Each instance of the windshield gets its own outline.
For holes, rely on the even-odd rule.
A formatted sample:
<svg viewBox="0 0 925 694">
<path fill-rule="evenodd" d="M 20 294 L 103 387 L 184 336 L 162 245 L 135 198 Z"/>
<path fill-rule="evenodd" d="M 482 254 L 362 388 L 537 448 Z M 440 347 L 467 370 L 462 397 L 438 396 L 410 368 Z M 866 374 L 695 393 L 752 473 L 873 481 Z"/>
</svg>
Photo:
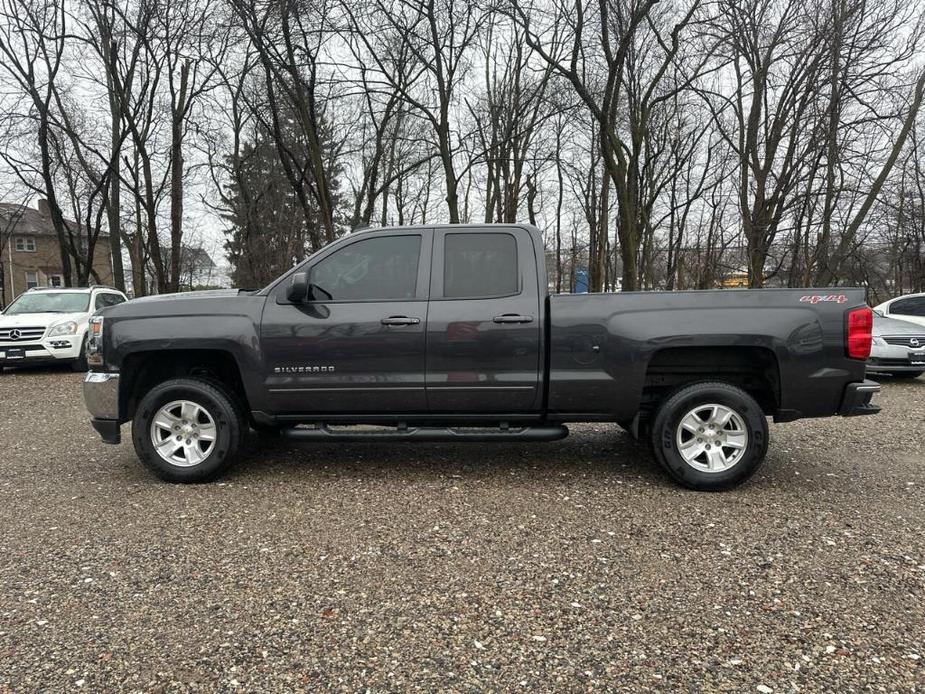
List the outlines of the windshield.
<svg viewBox="0 0 925 694">
<path fill-rule="evenodd" d="M 89 304 L 89 294 L 70 292 L 36 292 L 23 294 L 6 309 L 4 315 L 16 315 L 36 313 L 60 313 L 87 312 Z"/>
</svg>

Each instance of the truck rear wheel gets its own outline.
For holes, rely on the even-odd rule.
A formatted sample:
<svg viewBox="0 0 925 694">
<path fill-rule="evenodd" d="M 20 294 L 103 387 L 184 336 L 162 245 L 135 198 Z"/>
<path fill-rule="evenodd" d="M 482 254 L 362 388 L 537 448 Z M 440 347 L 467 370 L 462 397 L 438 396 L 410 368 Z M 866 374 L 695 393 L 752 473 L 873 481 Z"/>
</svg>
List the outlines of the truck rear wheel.
<svg viewBox="0 0 925 694">
<path fill-rule="evenodd" d="M 652 443 L 656 459 L 675 481 L 692 489 L 704 491 L 718 491 L 734 487 L 750 478 L 761 465 L 766 455 L 768 440 L 768 425 L 764 414 L 757 402 L 746 392 L 729 384 L 718 382 L 700 382 L 683 387 L 666 398 L 657 411 L 652 428 Z"/>
<path fill-rule="evenodd" d="M 162 479 L 173 482 L 200 482 L 214 479 L 228 469 L 244 442 L 248 427 L 234 398 L 223 389 L 205 380 L 187 378 L 170 380 L 156 386 L 143 397 L 135 414 L 132 433 L 135 450 L 144 465 Z"/>
</svg>

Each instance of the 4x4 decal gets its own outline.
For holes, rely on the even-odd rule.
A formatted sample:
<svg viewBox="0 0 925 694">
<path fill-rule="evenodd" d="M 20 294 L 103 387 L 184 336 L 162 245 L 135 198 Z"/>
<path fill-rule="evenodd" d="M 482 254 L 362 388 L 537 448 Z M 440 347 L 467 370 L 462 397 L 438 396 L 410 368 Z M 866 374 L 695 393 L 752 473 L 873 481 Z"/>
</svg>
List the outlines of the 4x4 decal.
<svg viewBox="0 0 925 694">
<path fill-rule="evenodd" d="M 843 294 L 830 294 L 828 295 L 817 294 L 813 295 L 805 295 L 801 297 L 799 301 L 802 303 L 809 303 L 814 304 L 828 302 L 842 304 L 848 302 L 848 297 Z"/>
</svg>

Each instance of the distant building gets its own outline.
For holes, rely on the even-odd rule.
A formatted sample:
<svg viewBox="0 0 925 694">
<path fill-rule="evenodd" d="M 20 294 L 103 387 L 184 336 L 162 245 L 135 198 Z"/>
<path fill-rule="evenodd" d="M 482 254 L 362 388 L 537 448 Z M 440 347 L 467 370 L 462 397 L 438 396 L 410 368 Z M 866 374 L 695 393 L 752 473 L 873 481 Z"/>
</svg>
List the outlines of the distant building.
<svg viewBox="0 0 925 694">
<path fill-rule="evenodd" d="M 202 288 L 220 286 L 222 278 L 217 266 L 208 253 L 200 246 L 185 246 L 181 246 L 178 284 L 180 291 L 187 291 Z M 165 267 L 169 266 L 171 252 L 171 248 L 163 248 L 161 253 Z"/>
<path fill-rule="evenodd" d="M 721 279 L 717 281 L 717 287 L 722 288 L 749 288 L 749 278 L 746 270 L 739 270 L 730 273 Z"/>
<path fill-rule="evenodd" d="M 18 204 L 0 203 L 0 241 L 5 241 L 0 257 L 2 263 L 3 293 L 0 300 L 7 305 L 25 290 L 35 287 L 53 287 L 65 285 L 58 240 L 53 226 L 47 201 L 40 199 L 36 209 Z M 111 284 L 113 274 L 108 233 L 103 232 L 99 235 L 94 251 L 94 268 L 101 284 Z M 75 230 L 79 227 L 75 222 L 67 220 L 66 224 Z"/>
</svg>

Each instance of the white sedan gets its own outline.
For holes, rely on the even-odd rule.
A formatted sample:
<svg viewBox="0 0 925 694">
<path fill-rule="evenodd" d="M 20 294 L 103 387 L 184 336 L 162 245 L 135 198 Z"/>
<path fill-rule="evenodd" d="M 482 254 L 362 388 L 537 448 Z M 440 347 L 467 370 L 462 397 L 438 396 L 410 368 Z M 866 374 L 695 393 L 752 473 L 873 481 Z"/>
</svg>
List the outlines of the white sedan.
<svg viewBox="0 0 925 694">
<path fill-rule="evenodd" d="M 900 296 L 882 303 L 873 309 L 883 316 L 917 324 L 925 328 L 925 293 L 919 293 Z"/>
<path fill-rule="evenodd" d="M 925 326 L 905 320 L 884 316 L 877 308 L 874 313 L 873 330 L 873 338 L 870 356 L 867 363 L 867 372 L 885 373 L 904 378 L 915 378 L 925 373 Z"/>
</svg>

